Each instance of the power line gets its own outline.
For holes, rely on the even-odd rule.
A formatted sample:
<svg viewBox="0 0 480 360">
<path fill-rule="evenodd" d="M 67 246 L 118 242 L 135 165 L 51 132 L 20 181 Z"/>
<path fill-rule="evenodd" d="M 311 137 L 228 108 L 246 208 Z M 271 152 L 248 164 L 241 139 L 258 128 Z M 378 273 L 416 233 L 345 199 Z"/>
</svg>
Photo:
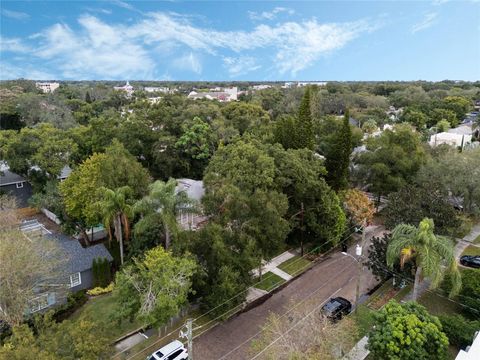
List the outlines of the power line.
<svg viewBox="0 0 480 360">
<path fill-rule="evenodd" d="M 222 303 L 218 305 L 196 318 L 193 320 L 196 321 L 202 317 L 207 315 L 213 311 L 229 302 L 245 292 L 246 292 L 260 283 L 265 280 L 271 278 L 275 274 L 273 274 L 263 278 L 263 279 L 257 282 L 228 299 Z M 312 249 L 311 250 L 292 262 L 290 264 L 294 264 L 298 262 L 309 254 L 314 252 L 325 246 L 327 244 L 332 242 L 334 240 L 330 240 Z M 341 244 L 348 240 L 355 232 L 355 231 L 343 238 L 337 245 Z M 355 227 L 355 224 L 347 229 L 348 231 Z M 328 253 L 334 249 L 333 247 L 332 249 L 328 250 L 324 255 Z"/>
<path fill-rule="evenodd" d="M 292 330 L 301 322 L 311 315 L 312 314 L 319 308 L 327 302 L 329 300 L 326 300 L 322 302 L 306 315 L 299 320 L 284 333 L 287 334 Z M 282 335 L 278 337 L 252 358 L 249 360 L 254 360 L 283 337 L 285 335 Z"/>
<path fill-rule="evenodd" d="M 179 330 L 184 327 L 183 323 L 182 325 L 178 327 L 154 342 L 155 343 L 150 344 L 147 348 L 143 349 L 129 357 L 126 359 L 128 360 L 132 359 L 143 352 L 147 349 L 152 347 Z M 238 293 L 229 299 L 214 308 L 209 310 L 193 320 L 193 322 L 197 321 L 204 316 L 208 314 L 217 308 L 227 303 L 238 296 L 245 292 L 267 278 L 267 277 L 262 280 L 256 283 L 244 290 Z M 230 312 L 237 307 L 243 306 L 243 302 L 235 307 L 224 312 L 216 318 L 212 320 L 205 324 L 195 328 L 196 330 L 200 328 L 205 327 L 226 314 Z M 325 245 L 333 241 L 334 240 L 329 240 L 321 245 L 316 247 L 294 261 L 292 264 L 299 261 L 307 255 L 319 249 Z M 348 240 L 355 232 L 355 230 L 343 238 L 337 245 L 341 244 Z M 129 350 L 129 348 L 117 353 L 113 356 L 115 357 Z M 336 248 L 332 248 L 323 254 L 323 256 L 332 252 Z M 199 336 L 205 332 L 209 330 L 208 328 L 194 338 Z M 350 230 L 355 226 L 351 226 L 346 230 Z M 274 290 L 273 288 L 270 292 Z"/>
<path fill-rule="evenodd" d="M 329 282 L 323 284 L 310 294 L 304 299 L 298 303 L 289 308 L 284 314 L 279 317 L 279 319 L 285 316 L 297 307 L 305 302 L 320 290 L 329 284 Z M 250 341 L 255 337 L 258 335 L 267 328 L 269 328 L 269 326 L 263 328 L 236 347 L 220 357 L 218 360 L 224 359 L 224 358 L 232 353 Z M 335 276 L 335 278 L 337 278 L 342 274 L 349 268 L 345 267 L 342 271 Z M 342 288 L 338 289 L 334 292 L 334 293 L 330 295 L 330 297 L 336 295 L 341 289 Z"/>
<path fill-rule="evenodd" d="M 451 302 L 452 302 L 469 309 L 477 313 L 480 313 L 480 311 L 462 303 L 451 299 L 439 293 L 432 290 L 427 289 L 426 291 L 446 299 Z M 388 268 L 377 260 L 370 260 L 376 263 L 382 267 L 385 271 L 393 275 L 396 275 L 405 280 L 411 283 L 415 281 Z M 269 344 L 257 354 L 249 360 L 254 360 L 264 352 L 284 336 L 282 334 Z M 298 324 L 309 316 L 324 303 L 327 301 L 325 301 L 315 308 L 309 313 L 301 319 L 295 324 L 287 330 L 285 334 L 289 333 L 292 329 L 296 327 Z M 251 338 L 246 341 L 252 340 Z M 219 360 L 223 358 L 222 356 Z"/>
<path fill-rule="evenodd" d="M 446 296 L 436 291 L 430 289 L 426 289 L 425 291 L 441 297 L 446 299 L 451 302 L 455 303 L 465 308 L 467 308 L 475 312 L 480 314 L 480 311 L 469 306 L 461 302 L 453 300 Z M 407 281 L 413 284 L 415 283 L 415 281 L 401 274 L 390 269 L 384 264 L 381 263 L 377 260 L 371 260 L 371 261 L 376 263 L 380 266 L 387 272 L 393 275 L 396 275 L 402 279 Z M 471 298 L 469 299 L 476 300 L 472 298 Z"/>
</svg>

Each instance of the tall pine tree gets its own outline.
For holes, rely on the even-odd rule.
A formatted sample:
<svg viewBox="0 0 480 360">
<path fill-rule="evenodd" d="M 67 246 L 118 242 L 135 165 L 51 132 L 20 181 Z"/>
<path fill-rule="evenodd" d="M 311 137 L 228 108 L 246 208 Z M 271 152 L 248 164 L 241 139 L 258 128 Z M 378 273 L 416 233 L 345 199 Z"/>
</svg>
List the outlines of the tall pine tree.
<svg viewBox="0 0 480 360">
<path fill-rule="evenodd" d="M 349 122 L 349 111 L 346 109 L 342 127 L 336 135 L 332 146 L 327 154 L 325 165 L 328 172 L 327 179 L 328 184 L 336 191 L 348 188 L 349 168 L 350 157 L 352 150 L 352 134 Z"/>
<path fill-rule="evenodd" d="M 315 141 L 313 130 L 310 101 L 311 95 L 311 91 L 309 87 L 307 87 L 299 108 L 296 132 L 295 136 L 297 145 L 296 148 L 307 148 L 313 151 L 314 147 Z"/>
</svg>

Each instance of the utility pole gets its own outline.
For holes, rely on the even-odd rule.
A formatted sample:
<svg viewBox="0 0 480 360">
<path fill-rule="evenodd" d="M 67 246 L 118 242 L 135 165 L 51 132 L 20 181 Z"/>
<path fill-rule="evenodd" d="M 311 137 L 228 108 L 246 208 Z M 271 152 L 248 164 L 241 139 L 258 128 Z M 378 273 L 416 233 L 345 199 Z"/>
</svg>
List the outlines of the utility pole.
<svg viewBox="0 0 480 360">
<path fill-rule="evenodd" d="M 301 202 L 301 257 L 303 257 L 304 253 L 304 226 L 303 228 L 304 220 L 304 204 L 305 203 Z"/>
<path fill-rule="evenodd" d="M 182 338 L 187 338 L 187 340 L 188 360 L 193 360 L 193 328 L 192 330 L 193 321 L 190 317 L 186 322 L 185 326 L 180 332 L 179 336 Z M 182 330 L 186 327 L 186 331 Z"/>
<path fill-rule="evenodd" d="M 358 258 L 357 260 L 358 270 L 356 289 L 355 313 L 357 313 L 358 309 L 360 293 L 361 278 L 362 270 L 362 264 L 363 266 L 361 259 L 363 247 L 365 246 L 366 221 L 363 222 L 362 231 L 362 235 L 361 244 L 356 246 L 356 254 Z"/>
<path fill-rule="evenodd" d="M 193 321 L 190 317 L 187 321 L 187 331 L 188 351 L 188 360 L 193 360 L 193 336 L 192 325 Z"/>
</svg>

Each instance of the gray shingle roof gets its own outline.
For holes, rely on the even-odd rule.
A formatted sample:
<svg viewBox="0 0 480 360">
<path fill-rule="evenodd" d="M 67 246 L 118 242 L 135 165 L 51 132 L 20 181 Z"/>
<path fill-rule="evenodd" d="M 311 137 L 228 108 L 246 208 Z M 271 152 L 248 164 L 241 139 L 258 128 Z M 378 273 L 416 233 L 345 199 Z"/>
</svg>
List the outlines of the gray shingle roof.
<svg viewBox="0 0 480 360">
<path fill-rule="evenodd" d="M 85 248 L 84 249 L 78 241 L 62 234 L 51 234 L 47 236 L 57 241 L 60 246 L 66 254 L 68 260 L 66 265 L 68 273 L 74 273 L 88 270 L 92 268 L 92 263 L 95 258 L 107 258 L 110 262 L 114 259 L 102 243 Z"/>
<path fill-rule="evenodd" d="M 15 173 L 10 171 L 8 165 L 7 165 L 2 161 L 0 161 L 0 186 L 15 183 L 25 182 L 27 180 L 21 176 Z"/>
</svg>

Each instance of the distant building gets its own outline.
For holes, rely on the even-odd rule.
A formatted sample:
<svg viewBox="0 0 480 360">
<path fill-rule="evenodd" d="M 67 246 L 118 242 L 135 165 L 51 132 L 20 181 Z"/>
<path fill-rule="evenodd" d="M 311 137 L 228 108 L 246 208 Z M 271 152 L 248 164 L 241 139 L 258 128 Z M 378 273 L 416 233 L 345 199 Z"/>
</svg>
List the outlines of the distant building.
<svg viewBox="0 0 480 360">
<path fill-rule="evenodd" d="M 45 93 L 52 93 L 61 85 L 57 82 L 36 82 L 36 88 L 41 90 Z"/>
<path fill-rule="evenodd" d="M 201 91 L 202 92 L 191 91 L 188 96 L 188 98 L 195 100 L 199 99 L 203 99 L 216 100 L 221 102 L 238 101 L 238 87 L 232 87 L 230 88 L 215 88 L 210 91 L 205 91 L 207 92 Z"/>
<path fill-rule="evenodd" d="M 161 101 L 162 97 L 153 97 L 151 98 L 147 98 L 147 101 L 151 104 L 156 104 Z"/>
<path fill-rule="evenodd" d="M 259 84 L 261 85 L 256 85 L 252 86 L 252 89 L 255 90 L 262 90 L 267 89 L 272 87 L 272 85 L 264 84 Z"/>
<path fill-rule="evenodd" d="M 144 91 L 150 93 L 158 92 L 168 94 L 175 92 L 175 90 L 171 90 L 170 88 L 166 87 L 144 87 Z"/>
<path fill-rule="evenodd" d="M 303 87 L 311 85 L 322 86 L 326 86 L 327 84 L 327 82 L 298 82 L 297 85 L 297 87 Z"/>
<path fill-rule="evenodd" d="M 114 90 L 126 92 L 127 96 L 131 96 L 134 92 L 134 88 L 129 83 L 129 81 L 128 80 L 124 86 L 116 86 L 115 85 Z"/>
</svg>

